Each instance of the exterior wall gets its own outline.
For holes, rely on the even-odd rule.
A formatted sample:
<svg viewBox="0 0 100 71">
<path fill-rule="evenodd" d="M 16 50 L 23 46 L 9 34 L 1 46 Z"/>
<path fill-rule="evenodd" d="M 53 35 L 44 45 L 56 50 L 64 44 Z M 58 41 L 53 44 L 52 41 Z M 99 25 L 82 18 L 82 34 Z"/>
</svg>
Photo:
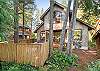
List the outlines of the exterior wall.
<svg viewBox="0 0 100 71">
<path fill-rule="evenodd" d="M 29 28 L 25 28 L 24 31 L 24 33 L 26 37 L 25 39 L 31 39 L 31 36 L 32 32 Z M 22 36 L 23 32 L 23 28 L 21 27 L 20 26 L 18 32 L 20 37 L 21 36 Z M 22 39 L 22 37 L 21 37 L 18 39 Z"/>
<path fill-rule="evenodd" d="M 81 49 L 86 49 L 87 51 L 88 47 L 88 40 L 89 38 L 88 27 L 84 25 L 77 21 L 75 27 L 75 29 L 81 29 L 82 31 L 82 42 L 81 40 L 82 44 L 81 42 L 82 46 Z M 44 26 L 43 24 L 44 27 L 39 28 L 39 30 L 37 32 L 38 39 L 36 40 L 40 40 L 40 33 L 43 28 L 45 29 L 43 30 L 49 30 L 50 16 L 50 12 L 49 12 L 45 15 L 44 20 Z M 54 22 L 53 26 L 53 30 L 61 30 L 62 28 L 62 27 L 64 20 L 62 20 L 61 23 L 56 23 Z M 55 10 L 62 12 L 62 15 L 66 15 L 65 14 L 63 9 L 57 6 L 55 6 L 54 9 Z M 68 27 L 68 22 L 67 25 Z M 68 41 L 67 39 L 66 41 Z M 67 27 L 66 28 L 67 30 Z M 68 38 L 68 37 L 67 36 L 67 38 Z"/>
<path fill-rule="evenodd" d="M 81 49 L 86 49 L 87 51 L 88 47 L 88 38 L 89 40 L 88 35 L 89 37 L 88 31 L 88 27 L 84 25 L 77 21 L 76 26 L 75 24 L 75 29 L 82 29 L 82 39 L 81 43 L 82 41 L 82 45 Z"/>
<path fill-rule="evenodd" d="M 42 25 L 37 31 L 37 41 L 40 41 L 41 37 L 41 31 L 44 31 L 44 25 Z"/>
<path fill-rule="evenodd" d="M 44 18 L 44 28 L 45 30 L 49 30 L 50 17 L 50 10 Z M 60 29 L 62 29 L 62 21 L 61 23 L 57 23 L 53 25 L 53 30 Z M 65 15 L 64 12 L 65 11 L 61 8 L 57 6 L 55 6 L 54 9 L 55 10 L 62 12 L 62 15 Z"/>
</svg>

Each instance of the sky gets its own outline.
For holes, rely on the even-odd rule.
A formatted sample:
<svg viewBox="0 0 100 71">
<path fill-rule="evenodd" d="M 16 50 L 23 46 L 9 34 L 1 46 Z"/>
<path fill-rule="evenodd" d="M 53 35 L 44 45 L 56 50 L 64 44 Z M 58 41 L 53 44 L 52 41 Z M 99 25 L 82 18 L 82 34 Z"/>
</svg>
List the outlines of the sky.
<svg viewBox="0 0 100 71">
<path fill-rule="evenodd" d="M 49 6 L 49 1 L 51 0 L 36 0 L 36 4 L 37 6 L 41 11 L 42 7 L 45 11 Z M 60 2 L 62 0 L 57 0 L 55 1 Z"/>
<path fill-rule="evenodd" d="M 36 4 L 38 9 L 41 10 L 42 10 L 42 7 L 45 11 L 49 6 L 49 1 L 51 0 L 36 0 Z M 55 0 L 60 3 L 61 3 L 62 0 Z M 71 6 L 71 8 L 72 8 L 72 7 Z"/>
<path fill-rule="evenodd" d="M 49 6 L 49 0 L 36 0 L 36 4 L 39 9 L 41 10 L 43 8 L 45 11 Z"/>
</svg>

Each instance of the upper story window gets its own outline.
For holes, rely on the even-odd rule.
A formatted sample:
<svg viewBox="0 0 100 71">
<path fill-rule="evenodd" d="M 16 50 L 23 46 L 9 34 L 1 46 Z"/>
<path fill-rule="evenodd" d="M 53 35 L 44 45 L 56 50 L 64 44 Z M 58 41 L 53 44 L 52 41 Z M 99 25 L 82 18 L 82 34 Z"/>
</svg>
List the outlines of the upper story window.
<svg viewBox="0 0 100 71">
<path fill-rule="evenodd" d="M 62 12 L 58 11 L 54 11 L 54 17 L 62 17 Z"/>
<path fill-rule="evenodd" d="M 61 21 L 62 16 L 62 12 L 58 11 L 54 11 L 54 14 L 55 22 L 60 23 Z"/>
</svg>

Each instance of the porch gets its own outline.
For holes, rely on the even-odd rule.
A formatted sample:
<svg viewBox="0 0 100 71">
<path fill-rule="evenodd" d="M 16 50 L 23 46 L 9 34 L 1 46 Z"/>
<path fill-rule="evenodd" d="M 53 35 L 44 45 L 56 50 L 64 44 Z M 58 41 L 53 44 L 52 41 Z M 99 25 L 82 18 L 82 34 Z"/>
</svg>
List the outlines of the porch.
<svg viewBox="0 0 100 71">
<path fill-rule="evenodd" d="M 37 32 L 37 43 L 43 43 L 48 41 L 49 37 L 49 31 L 43 31 L 39 32 L 41 33 Z M 61 35 L 60 37 L 61 33 L 61 30 L 54 30 L 53 33 L 53 47 L 55 48 L 59 48 L 60 46 L 60 39 Z M 76 42 L 73 42 L 73 47 L 74 49 L 75 47 L 74 43 L 75 44 L 77 42 L 78 42 L 82 43 L 82 30 L 78 29 L 77 28 L 74 32 L 74 41 L 76 41 Z M 65 48 L 67 46 L 68 38 L 68 33 L 66 29 L 65 40 L 65 46 L 64 44 Z M 83 44 L 79 45 L 82 46 L 82 45 Z"/>
</svg>

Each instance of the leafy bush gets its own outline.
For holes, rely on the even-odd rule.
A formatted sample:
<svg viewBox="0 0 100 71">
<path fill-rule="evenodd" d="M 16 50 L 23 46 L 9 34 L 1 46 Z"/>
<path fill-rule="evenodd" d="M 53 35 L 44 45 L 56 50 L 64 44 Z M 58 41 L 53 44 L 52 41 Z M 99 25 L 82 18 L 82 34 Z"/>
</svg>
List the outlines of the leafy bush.
<svg viewBox="0 0 100 71">
<path fill-rule="evenodd" d="M 3 71 L 38 71 L 38 68 L 34 67 L 31 67 L 33 66 L 26 64 L 28 65 L 22 64 L 17 64 L 13 62 L 1 62 L 2 70 Z"/>
<path fill-rule="evenodd" d="M 98 61 L 92 62 L 90 63 L 87 68 L 87 71 L 100 71 L 100 60 L 96 60 Z"/>
<path fill-rule="evenodd" d="M 89 48 L 93 48 L 96 47 L 96 41 L 94 40 L 90 41 L 89 40 L 88 46 L 89 44 Z"/>
<path fill-rule="evenodd" d="M 47 65 L 48 71 L 66 71 L 67 68 L 73 66 L 77 66 L 77 63 L 76 63 L 78 59 L 78 57 L 76 55 L 68 56 L 64 53 L 60 52 L 56 50 L 56 51 L 53 52 L 52 56 L 48 59 L 46 63 L 47 63 Z"/>
</svg>

